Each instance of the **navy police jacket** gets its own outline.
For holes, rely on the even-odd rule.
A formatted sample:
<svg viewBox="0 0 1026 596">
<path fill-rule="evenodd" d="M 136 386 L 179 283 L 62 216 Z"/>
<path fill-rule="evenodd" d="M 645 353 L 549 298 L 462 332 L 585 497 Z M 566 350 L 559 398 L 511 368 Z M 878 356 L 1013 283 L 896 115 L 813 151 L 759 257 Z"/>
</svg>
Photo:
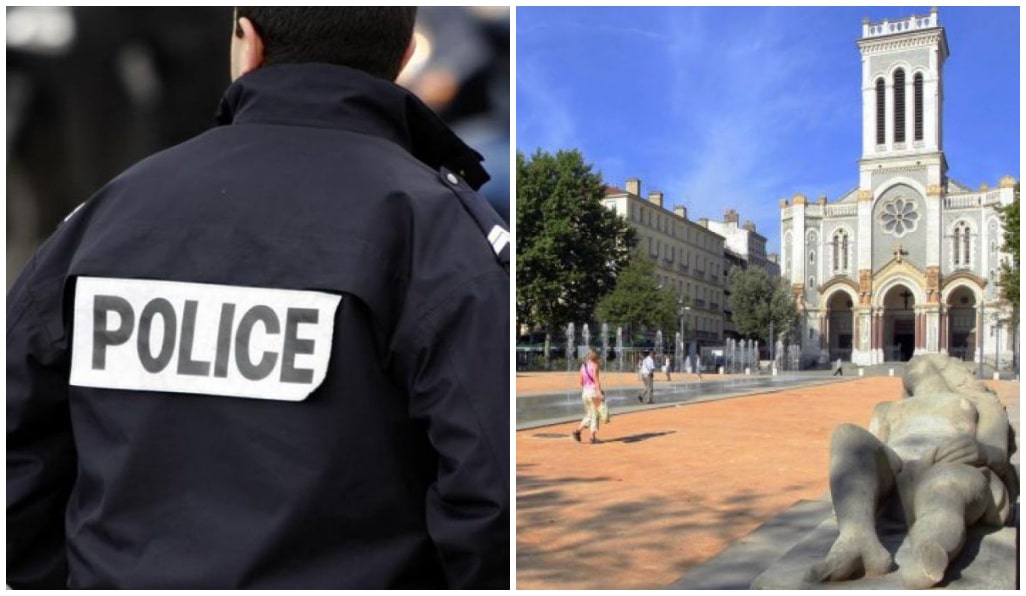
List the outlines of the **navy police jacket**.
<svg viewBox="0 0 1026 596">
<path fill-rule="evenodd" d="M 477 156 L 415 98 L 393 84 L 338 65 L 304 64 L 263 67 L 237 80 L 224 95 L 216 128 L 139 163 L 111 182 L 65 220 L 35 255 L 7 296 L 7 582 L 11 587 L 154 588 L 508 587 L 510 578 L 509 361 L 509 236 L 495 212 L 473 190 L 488 179 Z"/>
</svg>

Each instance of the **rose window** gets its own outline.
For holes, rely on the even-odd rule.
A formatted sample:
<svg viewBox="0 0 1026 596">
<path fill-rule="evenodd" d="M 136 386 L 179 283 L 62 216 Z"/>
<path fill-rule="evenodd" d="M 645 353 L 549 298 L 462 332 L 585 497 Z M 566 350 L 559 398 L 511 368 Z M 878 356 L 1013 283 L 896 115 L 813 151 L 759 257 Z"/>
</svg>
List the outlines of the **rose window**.
<svg viewBox="0 0 1026 596">
<path fill-rule="evenodd" d="M 901 198 L 896 198 L 883 205 L 879 218 L 885 230 L 896 237 L 900 237 L 915 230 L 920 216 L 916 208 L 916 204 L 912 201 Z"/>
</svg>

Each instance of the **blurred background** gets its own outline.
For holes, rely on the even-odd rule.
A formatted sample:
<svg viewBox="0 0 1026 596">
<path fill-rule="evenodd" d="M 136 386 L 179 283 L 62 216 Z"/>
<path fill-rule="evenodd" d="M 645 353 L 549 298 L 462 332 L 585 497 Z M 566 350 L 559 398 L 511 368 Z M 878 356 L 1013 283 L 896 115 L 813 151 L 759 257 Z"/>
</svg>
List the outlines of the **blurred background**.
<svg viewBox="0 0 1026 596">
<path fill-rule="evenodd" d="M 67 214 L 120 172 L 143 157 L 183 141 L 211 127 L 219 100 L 228 83 L 232 8 L 8 7 L 6 11 L 7 67 L 7 288 L 33 252 Z M 509 7 L 421 7 L 418 12 L 417 53 L 397 81 L 417 94 L 445 120 L 465 142 L 485 157 L 484 165 L 493 179 L 480 190 L 504 219 L 509 222 Z"/>
</svg>

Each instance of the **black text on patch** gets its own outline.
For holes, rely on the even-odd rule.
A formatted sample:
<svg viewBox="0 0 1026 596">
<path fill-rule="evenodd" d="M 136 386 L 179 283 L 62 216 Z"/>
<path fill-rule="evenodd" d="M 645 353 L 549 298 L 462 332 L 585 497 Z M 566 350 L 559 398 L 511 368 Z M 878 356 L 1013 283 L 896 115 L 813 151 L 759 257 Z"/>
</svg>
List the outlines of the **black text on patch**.
<svg viewBox="0 0 1026 596">
<path fill-rule="evenodd" d="M 79 386 L 186 393 L 295 401 L 304 400 L 325 378 L 330 357 L 334 318 L 341 296 L 318 292 L 150 280 L 81 277 L 76 282 L 71 384 Z"/>
</svg>

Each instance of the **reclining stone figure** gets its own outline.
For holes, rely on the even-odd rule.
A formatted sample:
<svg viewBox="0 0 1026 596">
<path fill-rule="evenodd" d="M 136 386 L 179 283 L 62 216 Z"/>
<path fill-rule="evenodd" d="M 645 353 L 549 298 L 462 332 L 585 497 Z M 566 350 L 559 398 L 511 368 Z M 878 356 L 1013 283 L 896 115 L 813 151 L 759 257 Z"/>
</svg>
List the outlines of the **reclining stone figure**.
<svg viewBox="0 0 1026 596">
<path fill-rule="evenodd" d="M 868 431 L 847 423 L 835 428 L 831 441 L 830 489 L 840 532 L 824 561 L 812 567 L 804 578 L 811 582 L 838 581 L 864 574 L 868 577 L 883 575 L 895 569 L 893 558 L 877 536 L 875 521 L 879 512 L 905 523 L 912 552 L 911 560 L 898 571 L 906 588 L 928 588 L 940 583 L 950 562 L 963 548 L 968 527 L 977 524 L 1000 526 L 1008 522 L 1017 497 L 1018 479 L 1009 459 L 1014 443 L 1006 411 L 993 392 L 975 379 L 963 362 L 943 355 L 924 355 L 911 360 L 904 378 L 905 399 L 876 405 Z"/>
</svg>

